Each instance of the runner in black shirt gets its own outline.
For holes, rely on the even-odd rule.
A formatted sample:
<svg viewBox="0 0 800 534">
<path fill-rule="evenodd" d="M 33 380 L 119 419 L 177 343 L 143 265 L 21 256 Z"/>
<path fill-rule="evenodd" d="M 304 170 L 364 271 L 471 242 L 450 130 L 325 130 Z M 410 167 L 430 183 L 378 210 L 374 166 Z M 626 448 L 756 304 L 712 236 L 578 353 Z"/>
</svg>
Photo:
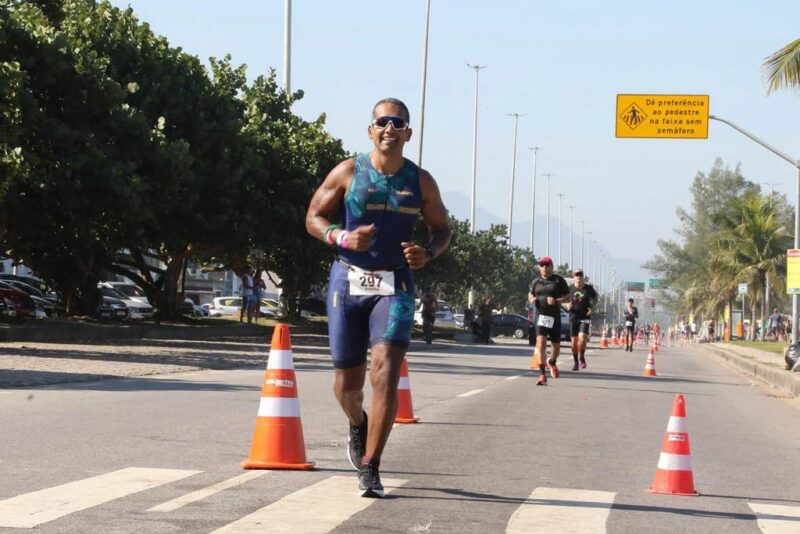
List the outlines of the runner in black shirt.
<svg viewBox="0 0 800 534">
<path fill-rule="evenodd" d="M 639 317 L 638 308 L 633 305 L 634 299 L 629 297 L 627 306 L 623 313 L 625 328 L 624 338 L 625 340 L 625 350 L 631 352 L 633 351 L 633 344 L 635 335 L 636 319 Z"/>
<path fill-rule="evenodd" d="M 592 310 L 598 297 L 597 293 L 592 284 L 584 283 L 584 274 L 582 269 L 578 268 L 573 272 L 574 282 L 569 288 L 571 299 L 570 308 L 570 326 L 572 354 L 574 360 L 573 371 L 586 368 L 585 351 L 590 332 Z"/>
<path fill-rule="evenodd" d="M 539 260 L 540 270 L 540 276 L 533 281 L 529 295 L 529 302 L 535 305 L 537 312 L 535 329 L 536 333 L 536 350 L 540 356 L 540 376 L 536 385 L 546 385 L 547 379 L 545 373 L 544 356 L 546 352 L 546 345 L 548 338 L 552 346 L 552 356 L 547 360 L 547 364 L 553 378 L 558 378 L 559 374 L 556 362 L 560 352 L 561 320 L 561 304 L 570 301 L 569 289 L 564 278 L 553 273 L 553 263 L 551 257 L 544 257 Z"/>
</svg>

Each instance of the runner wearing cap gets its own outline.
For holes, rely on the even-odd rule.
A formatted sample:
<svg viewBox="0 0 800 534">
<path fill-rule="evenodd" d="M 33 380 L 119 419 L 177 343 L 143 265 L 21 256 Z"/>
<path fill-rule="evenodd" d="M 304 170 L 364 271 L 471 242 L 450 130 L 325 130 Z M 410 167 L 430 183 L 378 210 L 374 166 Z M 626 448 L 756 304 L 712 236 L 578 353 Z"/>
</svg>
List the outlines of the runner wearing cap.
<svg viewBox="0 0 800 534">
<path fill-rule="evenodd" d="M 553 263 L 551 257 L 542 257 L 539 262 L 540 274 L 532 283 L 528 301 L 536 306 L 537 314 L 535 325 L 536 335 L 536 350 L 540 356 L 539 371 L 540 375 L 536 385 L 546 385 L 547 381 L 543 360 L 546 353 L 546 345 L 549 338 L 552 346 L 552 357 L 546 361 L 553 378 L 558 378 L 559 374 L 557 366 L 557 361 L 560 351 L 561 321 L 561 303 L 569 302 L 570 298 L 569 288 L 564 278 L 559 275 L 553 273 Z"/>
<path fill-rule="evenodd" d="M 590 332 L 592 310 L 598 297 L 597 293 L 592 284 L 584 283 L 584 271 L 579 268 L 573 272 L 574 282 L 569 287 L 571 300 L 569 305 L 570 315 L 570 323 L 571 345 L 574 362 L 573 371 L 586 368 L 585 351 Z"/>
</svg>

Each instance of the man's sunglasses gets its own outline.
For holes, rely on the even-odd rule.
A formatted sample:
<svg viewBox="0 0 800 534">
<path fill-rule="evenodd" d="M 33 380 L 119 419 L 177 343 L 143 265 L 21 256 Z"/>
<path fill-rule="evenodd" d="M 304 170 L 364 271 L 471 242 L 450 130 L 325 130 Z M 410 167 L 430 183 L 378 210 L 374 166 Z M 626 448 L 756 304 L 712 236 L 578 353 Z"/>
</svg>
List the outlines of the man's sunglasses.
<svg viewBox="0 0 800 534">
<path fill-rule="evenodd" d="M 376 118 L 371 122 L 372 126 L 381 129 L 388 127 L 389 124 L 391 124 L 395 130 L 406 130 L 409 126 L 407 121 L 401 117 L 393 116 L 382 116 Z"/>
</svg>

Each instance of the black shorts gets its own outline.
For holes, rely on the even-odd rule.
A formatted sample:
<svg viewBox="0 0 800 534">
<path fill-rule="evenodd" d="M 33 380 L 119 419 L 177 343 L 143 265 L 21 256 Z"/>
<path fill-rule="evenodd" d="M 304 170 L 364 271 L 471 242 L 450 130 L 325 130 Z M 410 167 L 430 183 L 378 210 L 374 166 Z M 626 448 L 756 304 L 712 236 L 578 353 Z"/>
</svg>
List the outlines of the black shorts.
<svg viewBox="0 0 800 534">
<path fill-rule="evenodd" d="M 560 315 L 554 318 L 554 323 L 552 327 L 546 327 L 536 324 L 535 325 L 535 329 L 536 337 L 543 336 L 548 340 L 554 343 L 560 343 L 561 335 L 561 324 Z"/>
<path fill-rule="evenodd" d="M 625 329 L 626 332 L 631 332 L 629 333 L 634 334 L 637 332 L 635 331 L 636 327 L 635 322 L 630 326 L 626 326 Z"/>
<path fill-rule="evenodd" d="M 589 318 L 584 318 L 572 316 L 570 318 L 570 335 L 573 337 L 577 337 L 581 333 L 589 336 L 590 328 L 590 323 L 581 322 L 585 320 L 589 322 Z"/>
</svg>

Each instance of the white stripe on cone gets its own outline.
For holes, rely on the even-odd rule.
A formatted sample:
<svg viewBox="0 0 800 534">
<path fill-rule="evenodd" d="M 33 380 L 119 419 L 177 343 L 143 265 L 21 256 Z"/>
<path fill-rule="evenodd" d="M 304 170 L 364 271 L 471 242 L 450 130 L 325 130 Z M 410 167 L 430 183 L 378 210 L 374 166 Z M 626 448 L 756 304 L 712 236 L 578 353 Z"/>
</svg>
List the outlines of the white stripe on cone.
<svg viewBox="0 0 800 534">
<path fill-rule="evenodd" d="M 267 368 L 271 370 L 282 369 L 294 369 L 292 351 L 283 349 L 271 349 L 269 355 Z"/>
<path fill-rule="evenodd" d="M 300 417 L 300 406 L 298 398 L 294 397 L 287 398 L 275 397 L 262 397 L 259 406 L 258 417 Z"/>
<path fill-rule="evenodd" d="M 400 377 L 398 385 L 398 389 L 403 390 L 410 390 L 410 382 L 409 377 Z"/>
<path fill-rule="evenodd" d="M 667 432 L 688 433 L 688 426 L 686 422 L 686 417 L 681 417 L 671 416 L 668 423 Z"/>
<path fill-rule="evenodd" d="M 662 452 L 660 456 L 657 468 L 660 469 L 670 471 L 692 471 L 691 456 L 687 455 L 680 455 Z"/>
</svg>

